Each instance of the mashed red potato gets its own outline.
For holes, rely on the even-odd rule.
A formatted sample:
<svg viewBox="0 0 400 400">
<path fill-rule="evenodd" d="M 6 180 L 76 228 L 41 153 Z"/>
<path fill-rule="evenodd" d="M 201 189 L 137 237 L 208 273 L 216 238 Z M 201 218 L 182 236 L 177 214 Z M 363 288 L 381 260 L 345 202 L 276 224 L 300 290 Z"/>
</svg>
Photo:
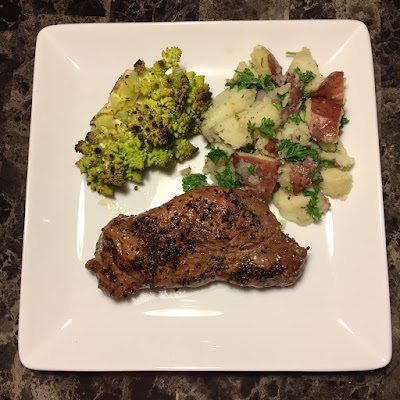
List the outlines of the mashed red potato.
<svg viewBox="0 0 400 400">
<path fill-rule="evenodd" d="M 240 62 L 232 78 L 226 82 L 227 89 L 216 96 L 208 110 L 203 115 L 204 120 L 201 129 L 211 148 L 204 170 L 216 184 L 240 186 L 266 201 L 272 201 L 277 207 L 282 217 L 302 225 L 307 225 L 322 218 L 330 206 L 329 198 L 345 199 L 352 188 L 352 176 L 349 171 L 355 160 L 348 155 L 341 141 L 344 126 L 348 121 L 344 112 L 345 102 L 344 91 L 345 79 L 343 71 L 334 71 L 324 78 L 309 49 L 305 47 L 299 52 L 293 54 L 293 60 L 285 74 L 274 55 L 262 46 L 256 45 L 248 62 Z"/>
</svg>

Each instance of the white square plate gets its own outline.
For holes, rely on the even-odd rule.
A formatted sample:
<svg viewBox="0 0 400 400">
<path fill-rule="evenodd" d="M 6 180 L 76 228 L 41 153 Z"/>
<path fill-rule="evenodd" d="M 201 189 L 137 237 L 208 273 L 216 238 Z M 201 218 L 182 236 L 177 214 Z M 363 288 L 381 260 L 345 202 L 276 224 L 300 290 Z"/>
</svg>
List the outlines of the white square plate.
<svg viewBox="0 0 400 400">
<path fill-rule="evenodd" d="M 374 369 L 386 365 L 391 359 L 391 328 L 379 151 L 372 56 L 368 31 L 360 21 L 268 21 L 59 25 L 45 28 L 38 36 L 35 66 L 24 241 L 19 334 L 19 351 L 23 365 L 33 369 L 56 370 L 229 370 L 329 371 Z M 346 201 L 332 201 L 332 209 L 321 223 L 304 228 L 288 223 L 285 230 L 302 245 L 311 247 L 304 275 L 294 287 L 283 289 L 249 290 L 218 283 L 199 289 L 140 293 L 129 301 L 115 301 L 97 289 L 97 279 L 84 268 L 85 261 L 92 257 L 101 228 L 118 213 L 138 213 L 163 203 L 182 191 L 178 170 L 190 165 L 199 172 L 204 160 L 204 141 L 200 136 L 194 139 L 203 152 L 171 173 L 151 172 L 137 192 L 130 183 L 126 192 L 118 194 L 114 200 L 107 200 L 90 190 L 74 163 L 80 158 L 73 146 L 88 132 L 90 119 L 107 100 L 108 94 L 119 75 L 139 58 L 150 64 L 160 58 L 162 49 L 175 45 L 183 50 L 181 66 L 205 75 L 214 93 L 218 94 L 240 60 L 247 60 L 255 44 L 265 45 L 277 58 L 285 70 L 292 59 L 284 54 L 309 46 L 325 77 L 334 70 L 344 70 L 346 77 L 347 115 L 352 122 L 345 128 L 343 142 L 355 160 L 353 189 Z"/>
</svg>

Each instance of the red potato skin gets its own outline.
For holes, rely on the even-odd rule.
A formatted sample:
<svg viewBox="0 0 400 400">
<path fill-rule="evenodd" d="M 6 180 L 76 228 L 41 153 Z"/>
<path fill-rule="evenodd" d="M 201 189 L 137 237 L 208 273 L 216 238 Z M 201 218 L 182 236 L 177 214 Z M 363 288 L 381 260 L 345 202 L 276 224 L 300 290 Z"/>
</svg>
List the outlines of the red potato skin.
<svg viewBox="0 0 400 400">
<path fill-rule="evenodd" d="M 289 175 L 291 187 L 293 194 L 297 195 L 301 192 L 308 186 L 312 183 L 310 172 L 311 170 L 316 168 L 317 164 L 312 160 L 305 160 L 305 161 L 292 166 Z"/>
<path fill-rule="evenodd" d="M 252 155 L 233 153 L 233 162 L 236 169 L 238 168 L 240 162 L 244 161 L 245 162 L 254 165 L 255 169 L 254 174 L 252 174 L 248 177 L 242 177 L 241 182 L 245 189 L 257 197 L 267 202 L 275 187 L 278 179 L 278 173 L 280 162 L 272 160 L 265 160 Z M 257 183 L 252 183 L 249 179 L 250 176 L 261 177 Z"/>
<path fill-rule="evenodd" d="M 311 120 L 309 126 L 310 133 L 313 138 L 322 140 L 323 142 L 330 143 L 334 142 L 337 138 L 339 134 L 339 127 L 342 114 L 342 107 L 336 101 L 319 97 L 313 97 L 311 100 Z"/>
<path fill-rule="evenodd" d="M 289 100 L 287 106 L 282 110 L 281 115 L 284 121 L 288 120 L 290 114 L 295 115 L 301 105 L 300 101 L 302 97 L 303 93 L 304 83 L 294 74 L 287 73 L 285 83 L 290 83 Z"/>
<path fill-rule="evenodd" d="M 271 71 L 271 74 L 274 76 L 280 75 L 282 72 L 282 68 L 279 63 L 275 57 L 272 53 L 268 51 L 269 52 L 268 57 L 268 64 Z"/>
<path fill-rule="evenodd" d="M 286 82 L 291 84 L 290 93 L 289 91 L 290 97 L 288 104 L 290 106 L 294 104 L 295 104 L 301 100 L 303 93 L 304 83 L 299 79 L 297 75 L 293 74 L 287 73 Z"/>
<path fill-rule="evenodd" d="M 309 94 L 310 98 L 319 97 L 334 100 L 339 103 L 342 104 L 344 100 L 344 73 L 341 71 L 337 71 L 331 73 L 316 90 Z"/>
<path fill-rule="evenodd" d="M 278 144 L 279 140 L 275 138 L 273 139 L 268 139 L 268 143 L 264 146 L 264 148 L 267 152 L 273 156 L 277 156 L 276 145 Z"/>
</svg>

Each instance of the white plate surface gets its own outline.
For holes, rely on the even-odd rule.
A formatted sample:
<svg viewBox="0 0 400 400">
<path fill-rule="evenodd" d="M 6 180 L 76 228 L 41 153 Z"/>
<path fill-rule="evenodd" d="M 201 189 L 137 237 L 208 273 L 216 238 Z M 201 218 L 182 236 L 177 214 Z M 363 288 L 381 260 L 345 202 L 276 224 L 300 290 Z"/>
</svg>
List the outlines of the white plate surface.
<svg viewBox="0 0 400 400">
<path fill-rule="evenodd" d="M 35 66 L 24 241 L 19 334 L 19 352 L 23 365 L 33 369 L 58 370 L 234 370 L 328 371 L 376 369 L 387 364 L 391 357 L 391 328 L 380 166 L 372 56 L 368 31 L 360 21 L 272 21 L 66 25 L 47 27 L 38 36 Z M 163 203 L 182 191 L 178 170 L 190 165 L 200 172 L 204 160 L 204 140 L 199 136 L 195 140 L 203 152 L 170 174 L 154 172 L 148 174 L 145 184 L 135 192 L 131 183 L 126 193 L 119 193 L 114 200 L 106 200 L 88 188 L 75 163 L 80 157 L 74 150 L 75 143 L 85 136 L 91 118 L 106 101 L 108 94 L 119 75 L 140 57 L 149 64 L 159 59 L 162 49 L 175 45 L 183 49 L 182 66 L 205 75 L 214 93 L 218 94 L 240 60 L 247 60 L 255 44 L 265 45 L 286 69 L 292 59 L 284 54 L 308 45 L 325 76 L 336 70 L 344 70 L 346 77 L 347 116 L 352 120 L 345 130 L 343 142 L 355 160 L 353 190 L 346 201 L 332 201 L 332 209 L 321 223 L 304 228 L 288 223 L 285 230 L 304 246 L 311 246 L 304 275 L 294 287 L 285 289 L 247 290 L 220 283 L 199 289 L 140 293 L 129 301 L 117 302 L 97 289 L 97 279 L 83 267 L 92 256 L 101 227 L 119 213 L 138 213 Z"/>
</svg>

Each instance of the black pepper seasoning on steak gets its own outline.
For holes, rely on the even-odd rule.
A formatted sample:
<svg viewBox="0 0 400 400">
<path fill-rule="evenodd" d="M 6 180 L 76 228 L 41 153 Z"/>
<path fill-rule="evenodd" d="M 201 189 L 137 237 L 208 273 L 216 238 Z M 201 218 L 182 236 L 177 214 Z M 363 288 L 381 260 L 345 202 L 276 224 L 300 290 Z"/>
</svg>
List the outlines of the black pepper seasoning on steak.
<svg viewBox="0 0 400 400">
<path fill-rule="evenodd" d="M 86 263 L 86 268 L 94 273 L 99 279 L 99 288 L 114 297 L 125 297 L 142 289 L 160 287 L 166 288 L 195 287 L 202 286 L 212 281 L 226 281 L 232 284 L 253 287 L 288 286 L 294 284 L 303 271 L 307 249 L 301 247 L 292 239 L 281 231 L 279 223 L 269 209 L 268 205 L 247 192 L 237 189 L 229 189 L 212 187 L 196 188 L 181 196 L 176 197 L 162 206 L 137 216 L 117 216 L 103 230 L 98 242 L 95 257 Z"/>
</svg>

